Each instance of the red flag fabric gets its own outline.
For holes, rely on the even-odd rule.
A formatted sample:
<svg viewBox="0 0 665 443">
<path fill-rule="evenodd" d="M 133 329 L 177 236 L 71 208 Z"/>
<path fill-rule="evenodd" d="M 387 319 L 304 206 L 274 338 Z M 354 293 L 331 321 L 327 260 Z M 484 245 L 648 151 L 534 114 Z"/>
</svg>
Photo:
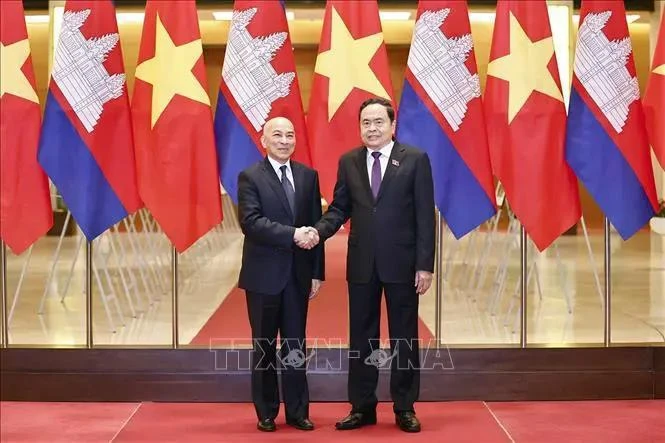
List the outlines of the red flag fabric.
<svg viewBox="0 0 665 443">
<path fill-rule="evenodd" d="M 221 180 L 225 190 L 234 202 L 238 202 L 238 177 L 241 171 L 262 159 L 267 154 L 261 143 L 263 125 L 271 119 L 280 116 L 288 118 L 293 124 L 296 137 L 296 148 L 291 158 L 311 167 L 311 159 L 304 114 L 293 49 L 291 42 L 286 12 L 282 3 L 274 1 L 248 0 L 236 0 L 226 47 L 214 123 Z"/>
<path fill-rule="evenodd" d="M 575 223 L 582 216 L 576 179 L 564 156 L 566 121 L 566 113 L 559 78 L 547 8 L 546 1 L 498 0 L 485 95 L 485 109 L 491 160 L 494 173 L 503 185 L 510 206 L 540 251 L 544 249 Z"/>
<path fill-rule="evenodd" d="M 398 141 L 423 148 L 431 159 L 435 201 L 437 207 L 456 238 L 460 238 L 479 226 L 496 213 L 496 201 L 481 97 L 481 91 L 466 0 L 428 0 L 419 3 L 399 109 L 400 116 L 396 130 Z"/>
<path fill-rule="evenodd" d="M 202 47 L 195 0 L 147 0 L 132 103 L 139 191 L 145 204 L 178 251 L 182 252 L 222 220 L 221 199 L 210 102 L 208 98 Z"/>
<path fill-rule="evenodd" d="M 315 69 L 307 121 L 312 161 L 313 165 L 319 172 L 322 193 L 327 200 L 331 201 L 336 178 L 338 159 L 344 153 L 361 144 L 358 117 L 359 106 L 364 100 L 375 96 L 385 98 L 394 102 L 392 85 L 389 74 L 389 65 L 376 0 L 327 0 L 321 38 Z"/>
<path fill-rule="evenodd" d="M 665 121 L 665 20 L 661 17 L 660 25 L 657 42 L 653 58 L 652 68 L 643 101 L 647 129 L 650 143 L 659 162 L 662 168 L 665 169 L 665 124 L 662 123 Z"/>
<path fill-rule="evenodd" d="M 49 84 L 38 153 L 38 161 L 57 188 L 71 214 L 88 240 L 93 240 L 115 224 L 142 207 L 137 184 L 129 97 L 125 83 L 126 78 L 114 4 L 111 0 L 67 0 L 65 6 Z"/>
<path fill-rule="evenodd" d="M 37 161 L 37 151 L 40 133 L 41 113 L 35 86 L 35 80 L 22 2 L 18 0 L 0 1 L 0 56 L 1 64 L 0 87 L 0 237 L 16 255 L 21 253 L 48 230 L 53 225 L 53 217 L 49 194 L 49 187 L 46 175 Z"/>
</svg>

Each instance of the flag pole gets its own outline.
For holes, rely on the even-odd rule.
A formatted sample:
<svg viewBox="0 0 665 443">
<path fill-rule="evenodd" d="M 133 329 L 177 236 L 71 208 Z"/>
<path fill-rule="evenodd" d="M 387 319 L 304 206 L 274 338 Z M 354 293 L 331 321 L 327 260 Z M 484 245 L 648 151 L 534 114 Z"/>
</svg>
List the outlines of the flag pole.
<svg viewBox="0 0 665 443">
<path fill-rule="evenodd" d="M 437 226 L 436 249 L 436 268 L 435 272 L 436 278 L 435 309 L 435 336 L 437 348 L 438 348 L 441 342 L 441 326 L 442 288 L 443 283 L 442 272 L 442 257 L 443 251 L 442 244 L 443 228 L 441 214 L 439 210 L 437 210 L 436 215 Z"/>
<path fill-rule="evenodd" d="M 92 303 L 93 299 L 92 294 L 93 290 L 92 281 L 93 266 L 92 257 L 92 251 L 93 247 L 92 242 L 86 240 L 86 259 L 85 282 L 86 304 L 86 347 L 89 349 L 93 347 L 93 338 Z"/>
<path fill-rule="evenodd" d="M 604 237 L 604 346 L 607 347 L 611 346 L 611 276 L 610 272 L 611 262 L 611 246 L 610 241 L 611 227 L 609 219 L 605 216 Z"/>
<path fill-rule="evenodd" d="M 172 348 L 176 350 L 179 346 L 178 314 L 178 253 L 174 245 L 172 248 L 171 252 L 172 258 Z"/>
<path fill-rule="evenodd" d="M 8 338 L 8 327 L 7 304 L 7 284 L 6 259 L 7 261 L 6 245 L 4 241 L 0 241 L 0 271 L 2 279 L 1 286 L 1 314 L 2 320 L 1 343 L 2 347 L 7 348 L 9 347 Z"/>
<path fill-rule="evenodd" d="M 520 273 L 521 282 L 520 286 L 521 302 L 521 313 L 520 336 L 520 348 L 527 348 L 527 293 L 528 285 L 527 270 L 528 266 L 527 259 L 527 249 L 528 241 L 525 229 L 522 224 L 520 227 L 520 256 L 521 262 Z"/>
</svg>

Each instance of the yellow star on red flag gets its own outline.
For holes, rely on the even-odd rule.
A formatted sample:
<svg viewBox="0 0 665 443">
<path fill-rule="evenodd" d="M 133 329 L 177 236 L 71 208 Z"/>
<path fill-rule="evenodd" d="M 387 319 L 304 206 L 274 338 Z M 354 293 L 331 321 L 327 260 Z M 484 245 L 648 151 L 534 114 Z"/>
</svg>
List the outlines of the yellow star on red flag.
<svg viewBox="0 0 665 443">
<path fill-rule="evenodd" d="M 380 97 L 391 98 L 370 66 L 370 62 L 383 42 L 383 36 L 380 32 L 356 39 L 352 35 L 337 10 L 333 6 L 332 13 L 331 43 L 329 50 L 321 53 L 316 59 L 315 72 L 329 78 L 328 110 L 328 120 L 330 121 L 353 88 L 358 88 Z M 340 69 L 340 66 L 352 66 L 354 69 Z"/>
</svg>

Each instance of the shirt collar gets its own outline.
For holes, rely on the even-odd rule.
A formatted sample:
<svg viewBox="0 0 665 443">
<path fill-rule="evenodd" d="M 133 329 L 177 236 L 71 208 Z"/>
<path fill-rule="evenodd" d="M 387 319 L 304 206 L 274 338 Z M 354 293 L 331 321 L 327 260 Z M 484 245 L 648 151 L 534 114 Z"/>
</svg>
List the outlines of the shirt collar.
<svg viewBox="0 0 665 443">
<path fill-rule="evenodd" d="M 281 173 L 280 169 L 283 165 L 278 162 L 269 156 L 267 156 L 268 159 L 273 168 L 277 174 L 277 176 L 281 178 Z M 287 172 L 291 170 L 292 168 L 291 169 L 290 158 L 284 165 L 288 166 L 287 167 Z"/>
<path fill-rule="evenodd" d="M 393 148 L 394 144 L 394 140 L 392 140 L 386 145 L 377 151 L 381 153 L 381 154 L 387 158 L 390 158 L 391 152 Z M 371 153 L 376 151 L 373 151 L 367 148 L 367 154 L 368 158 L 371 158 Z"/>
</svg>

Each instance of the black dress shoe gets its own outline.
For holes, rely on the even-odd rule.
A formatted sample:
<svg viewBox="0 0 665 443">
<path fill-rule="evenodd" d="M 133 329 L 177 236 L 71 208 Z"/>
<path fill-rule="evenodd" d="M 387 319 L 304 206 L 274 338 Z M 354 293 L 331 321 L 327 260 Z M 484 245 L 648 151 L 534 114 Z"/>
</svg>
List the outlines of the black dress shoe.
<svg viewBox="0 0 665 443">
<path fill-rule="evenodd" d="M 367 413 L 357 412 L 353 412 L 347 416 L 338 422 L 337 422 L 335 426 L 337 430 L 350 430 L 359 428 L 365 425 L 373 425 L 377 423 L 376 414 L 375 412 Z"/>
<path fill-rule="evenodd" d="M 272 432 L 276 430 L 276 426 L 274 420 L 275 419 L 268 418 L 266 419 L 262 419 L 258 421 L 257 425 L 257 429 L 264 432 Z"/>
<path fill-rule="evenodd" d="M 406 411 L 408 412 L 400 412 L 395 414 L 396 423 L 402 431 L 406 432 L 415 433 L 420 432 L 421 429 L 421 425 L 414 412 Z"/>
<path fill-rule="evenodd" d="M 307 418 L 299 418 L 297 419 L 287 419 L 286 423 L 291 426 L 295 428 L 300 430 L 309 431 L 314 429 L 314 425 L 312 421 Z"/>
</svg>

